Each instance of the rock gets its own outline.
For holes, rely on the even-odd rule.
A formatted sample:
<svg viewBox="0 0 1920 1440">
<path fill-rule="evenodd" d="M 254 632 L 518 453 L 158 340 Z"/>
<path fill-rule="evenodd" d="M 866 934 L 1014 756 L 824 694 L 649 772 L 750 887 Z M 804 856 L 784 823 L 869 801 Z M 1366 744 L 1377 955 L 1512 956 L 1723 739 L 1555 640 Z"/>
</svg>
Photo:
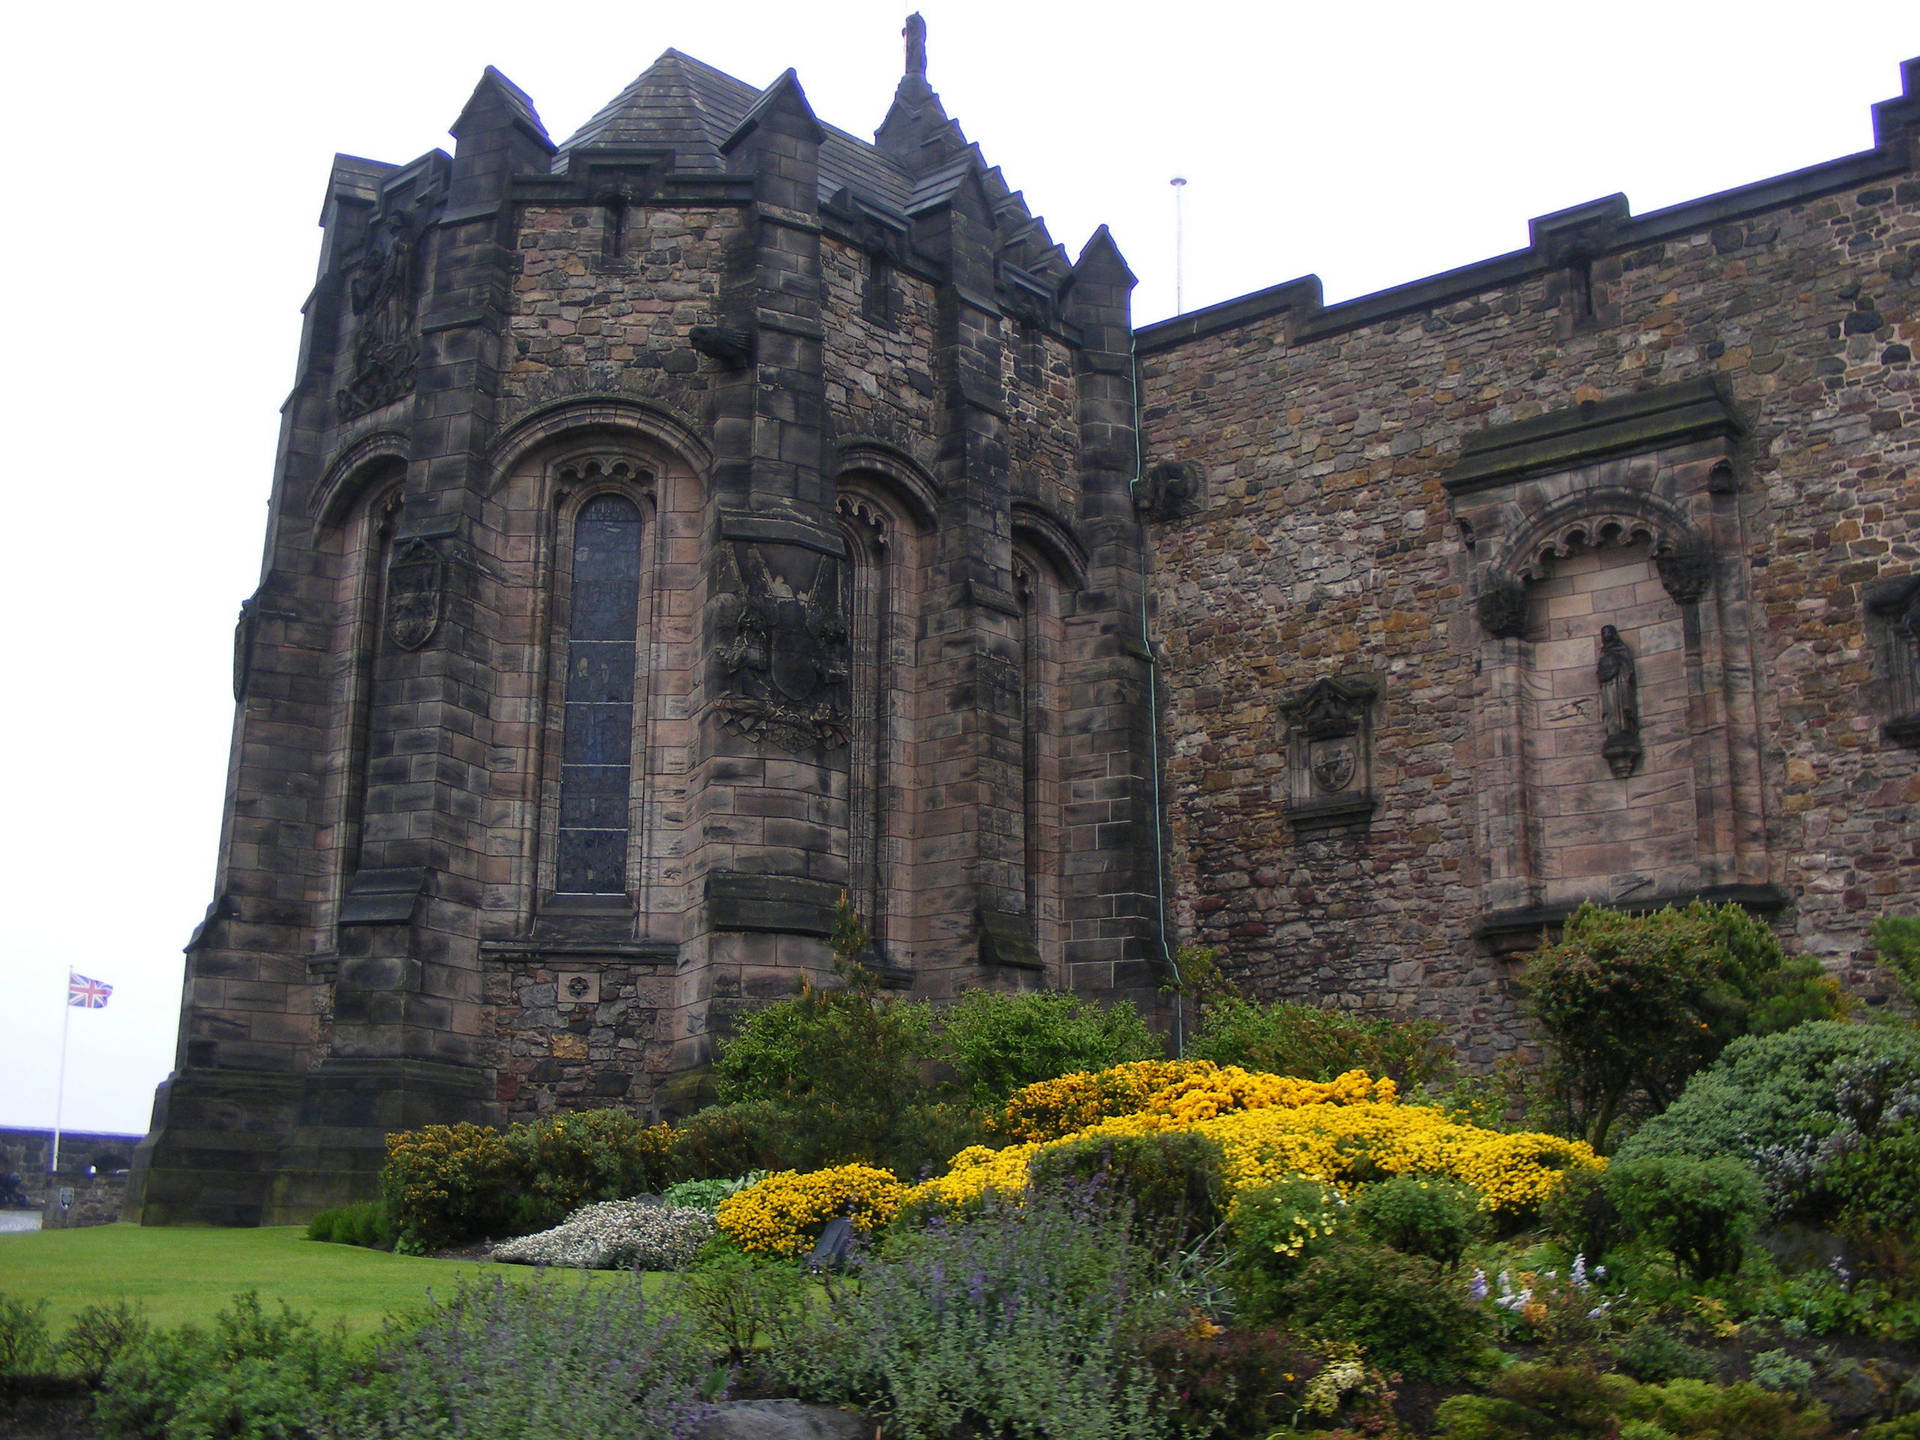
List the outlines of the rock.
<svg viewBox="0 0 1920 1440">
<path fill-rule="evenodd" d="M 878 1430 L 872 1421 L 858 1411 L 785 1399 L 722 1402 L 694 1429 L 691 1440 L 866 1440 Z"/>
</svg>

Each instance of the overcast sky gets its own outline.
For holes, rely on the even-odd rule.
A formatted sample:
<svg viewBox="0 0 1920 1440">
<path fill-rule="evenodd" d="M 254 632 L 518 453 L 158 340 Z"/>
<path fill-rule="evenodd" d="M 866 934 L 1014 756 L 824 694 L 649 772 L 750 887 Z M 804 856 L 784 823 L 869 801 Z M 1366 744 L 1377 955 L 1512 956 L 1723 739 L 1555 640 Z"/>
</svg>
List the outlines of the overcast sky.
<svg viewBox="0 0 1920 1440">
<path fill-rule="evenodd" d="M 0 103 L 12 155 L 0 244 L 15 320 L 5 355 L 7 673 L 0 742 L 13 783 L 0 856 L 0 1125 L 51 1124 L 67 968 L 116 986 L 107 1010 L 73 1011 L 64 1119 L 70 1128 L 140 1131 L 173 1057 L 183 945 L 210 898 L 231 722 L 230 643 L 236 606 L 256 585 L 275 438 L 319 241 L 316 223 L 334 151 L 401 163 L 440 145 L 487 63 L 528 91 L 558 142 L 671 45 L 759 86 L 792 65 L 821 119 L 865 136 L 882 120 L 901 68 L 899 0 L 818 4 L 467 3 L 183 4 L 31 5 L 6 24 L 12 71 Z M 1072 256 L 1104 221 L 1140 277 L 1137 320 L 1174 311 L 1172 175 L 1185 175 L 1187 309 L 1316 272 L 1335 301 L 1525 246 L 1527 218 L 1623 190 L 1636 214 L 1870 147 L 1870 104 L 1899 92 L 1899 61 L 1920 53 L 1920 7 L 1907 0 L 1849 0 L 1844 6 L 1702 3 L 1604 9 L 1535 3 L 1236 5 L 925 0 L 932 85 Z"/>
</svg>

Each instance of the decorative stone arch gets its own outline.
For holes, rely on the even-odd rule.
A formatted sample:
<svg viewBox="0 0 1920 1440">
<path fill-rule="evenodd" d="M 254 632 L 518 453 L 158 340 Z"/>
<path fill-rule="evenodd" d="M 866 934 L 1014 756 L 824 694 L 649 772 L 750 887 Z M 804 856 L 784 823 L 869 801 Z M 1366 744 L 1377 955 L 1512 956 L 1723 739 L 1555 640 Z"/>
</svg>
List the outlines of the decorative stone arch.
<svg viewBox="0 0 1920 1440">
<path fill-rule="evenodd" d="M 663 405 L 623 397 L 573 397 L 537 409 L 509 424 L 489 449 L 490 491 L 497 491 L 531 453 L 555 442 L 600 431 L 625 437 L 645 448 L 661 450 L 695 476 L 704 479 L 710 471 L 711 452 L 697 422 Z"/>
<path fill-rule="evenodd" d="M 902 449 L 883 441 L 865 436 L 840 440 L 835 449 L 835 472 L 844 491 L 858 477 L 864 476 L 868 485 L 878 482 L 921 531 L 934 530 L 945 491 L 933 474 Z"/>
<path fill-rule="evenodd" d="M 687 883 L 671 872 L 685 776 L 667 758 L 687 744 L 680 732 L 695 682 L 693 631 L 701 583 L 699 515 L 704 502 L 706 450 L 689 428 L 653 406 L 588 399 L 547 406 L 511 426 L 491 450 L 483 510 L 473 528 L 480 595 L 495 613 L 500 680 L 495 700 L 494 749 L 516 759 L 495 769 L 489 788 L 520 839 L 489 903 L 513 931 L 539 946 L 552 939 L 631 944 L 677 934 L 690 903 Z M 630 505 L 635 520 L 631 666 L 622 693 L 596 697 L 597 706 L 625 708 L 627 749 L 603 754 L 608 737 L 595 737 L 591 760 L 580 747 L 589 717 L 573 663 L 577 642 L 594 655 L 610 654 L 606 635 L 579 635 L 581 515 L 611 495 Z M 625 758 L 624 816 L 611 792 L 589 794 L 588 779 L 609 780 Z M 612 708 L 591 711 L 595 725 L 614 724 Z M 626 583 L 611 573 L 594 582 L 603 586 Z M 583 872 L 583 854 L 594 845 L 595 862 Z"/>
<path fill-rule="evenodd" d="M 1016 550 L 1023 547 L 1044 559 L 1066 586 L 1075 591 L 1085 588 L 1088 574 L 1088 558 L 1085 550 L 1066 523 L 1047 507 L 1031 500 L 1014 500 L 1012 504 L 1012 529 Z"/>
<path fill-rule="evenodd" d="M 383 481 L 393 464 L 405 465 L 411 459 L 411 441 L 404 433 L 390 430 L 379 430 L 363 436 L 347 447 L 328 465 L 311 496 L 308 509 L 316 537 L 326 530 L 338 525 L 369 484 Z"/>
<path fill-rule="evenodd" d="M 1785 898 L 1771 883 L 1760 772 L 1758 716 L 1737 476 L 1745 426 L 1718 384 L 1705 379 L 1581 404 L 1470 436 L 1445 484 L 1467 552 L 1461 570 L 1471 610 L 1456 633 L 1478 651 L 1477 764 L 1483 936 L 1496 950 L 1524 949 L 1585 899 L 1638 908 L 1705 895 L 1774 908 Z"/>
<path fill-rule="evenodd" d="M 873 936 L 872 964 L 893 984 L 912 983 L 913 889 L 906 870 L 915 835 L 916 749 L 919 691 L 917 641 L 926 586 L 929 539 L 936 517 L 932 484 L 888 452 L 863 445 L 842 447 L 835 514 L 847 556 L 841 571 L 841 609 L 848 631 L 848 796 L 847 825 L 849 896 Z"/>
</svg>

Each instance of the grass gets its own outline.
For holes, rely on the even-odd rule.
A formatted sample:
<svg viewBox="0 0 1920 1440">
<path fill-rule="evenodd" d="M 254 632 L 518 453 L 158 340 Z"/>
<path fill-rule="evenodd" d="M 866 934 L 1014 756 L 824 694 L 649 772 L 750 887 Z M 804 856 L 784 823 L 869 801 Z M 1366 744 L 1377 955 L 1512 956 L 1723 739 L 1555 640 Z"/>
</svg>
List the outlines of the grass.
<svg viewBox="0 0 1920 1440">
<path fill-rule="evenodd" d="M 50 1302 L 49 1321 L 57 1336 L 84 1305 L 123 1298 L 141 1302 L 155 1326 L 206 1323 L 238 1293 L 255 1289 L 271 1311 L 279 1300 L 326 1328 L 339 1321 L 353 1334 L 377 1331 L 384 1316 L 418 1308 L 430 1289 L 444 1295 L 462 1278 L 499 1276 L 520 1284 L 534 1276 L 533 1267 L 406 1257 L 362 1248 L 309 1241 L 302 1226 L 238 1229 L 114 1226 L 0 1235 L 0 1294 L 29 1302 L 43 1298 Z M 626 1283 L 624 1274 L 595 1273 L 593 1283 Z M 643 1277 L 651 1290 L 665 1277 Z"/>
</svg>

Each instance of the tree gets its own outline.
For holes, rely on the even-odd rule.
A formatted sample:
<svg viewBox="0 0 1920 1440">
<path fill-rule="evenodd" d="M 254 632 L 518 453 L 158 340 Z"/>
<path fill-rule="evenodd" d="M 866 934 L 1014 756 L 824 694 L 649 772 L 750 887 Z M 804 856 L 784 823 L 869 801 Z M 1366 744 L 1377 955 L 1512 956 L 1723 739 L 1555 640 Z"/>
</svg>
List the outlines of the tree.
<svg viewBox="0 0 1920 1440">
<path fill-rule="evenodd" d="M 1837 984 L 1810 958 L 1786 956 L 1770 930 L 1737 906 L 1697 903 L 1638 916 L 1585 904 L 1566 922 L 1561 940 L 1536 952 L 1521 979 L 1552 1053 L 1552 1076 L 1572 1127 L 1599 1149 L 1624 1113 L 1659 1113 L 1677 1097 L 1689 1077 L 1712 1062 L 1730 1041 L 1744 1034 L 1773 1034 L 1806 1020 L 1834 1017 L 1845 1008 Z"/>
</svg>

